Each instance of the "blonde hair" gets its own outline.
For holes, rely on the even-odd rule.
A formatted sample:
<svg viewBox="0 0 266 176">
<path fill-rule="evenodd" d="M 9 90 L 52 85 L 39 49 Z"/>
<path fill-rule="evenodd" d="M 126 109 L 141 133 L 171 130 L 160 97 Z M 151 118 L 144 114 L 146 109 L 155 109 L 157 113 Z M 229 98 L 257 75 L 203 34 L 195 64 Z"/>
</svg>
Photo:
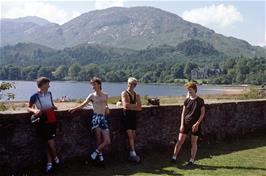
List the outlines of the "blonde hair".
<svg viewBox="0 0 266 176">
<path fill-rule="evenodd" d="M 137 79 L 133 77 L 129 77 L 128 79 L 128 83 L 133 83 L 131 84 L 137 85 Z"/>
</svg>

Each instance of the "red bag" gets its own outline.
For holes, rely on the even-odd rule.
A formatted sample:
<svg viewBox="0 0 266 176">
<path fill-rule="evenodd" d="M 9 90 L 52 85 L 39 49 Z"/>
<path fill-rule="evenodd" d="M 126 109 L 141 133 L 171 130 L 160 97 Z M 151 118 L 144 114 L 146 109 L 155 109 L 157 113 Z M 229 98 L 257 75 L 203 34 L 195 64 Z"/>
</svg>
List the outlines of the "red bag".
<svg viewBox="0 0 266 176">
<path fill-rule="evenodd" d="M 47 117 L 47 119 L 46 123 L 51 123 L 56 122 L 56 115 L 54 110 L 50 109 L 51 110 L 46 110 L 45 113 Z"/>
</svg>

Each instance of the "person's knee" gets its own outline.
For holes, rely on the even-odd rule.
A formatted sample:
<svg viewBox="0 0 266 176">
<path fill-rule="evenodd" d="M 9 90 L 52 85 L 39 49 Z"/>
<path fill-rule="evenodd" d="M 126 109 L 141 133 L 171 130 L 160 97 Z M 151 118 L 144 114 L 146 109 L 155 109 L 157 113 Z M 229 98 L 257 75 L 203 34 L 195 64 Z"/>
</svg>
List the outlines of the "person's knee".
<svg viewBox="0 0 266 176">
<path fill-rule="evenodd" d="M 193 139 L 195 140 L 191 140 L 191 143 L 192 147 L 197 147 L 197 140 Z"/>
<path fill-rule="evenodd" d="M 107 145 L 111 144 L 111 139 L 110 138 L 106 138 L 104 141 L 105 145 Z"/>
<path fill-rule="evenodd" d="M 183 145 L 184 141 L 185 140 L 178 140 L 176 144 L 176 145 L 181 147 Z"/>
<path fill-rule="evenodd" d="M 133 139 L 134 138 L 134 134 L 132 132 L 128 132 L 127 134 L 129 139 Z"/>
<path fill-rule="evenodd" d="M 48 147 L 54 147 L 55 143 L 54 139 L 51 139 L 47 141 Z"/>
</svg>

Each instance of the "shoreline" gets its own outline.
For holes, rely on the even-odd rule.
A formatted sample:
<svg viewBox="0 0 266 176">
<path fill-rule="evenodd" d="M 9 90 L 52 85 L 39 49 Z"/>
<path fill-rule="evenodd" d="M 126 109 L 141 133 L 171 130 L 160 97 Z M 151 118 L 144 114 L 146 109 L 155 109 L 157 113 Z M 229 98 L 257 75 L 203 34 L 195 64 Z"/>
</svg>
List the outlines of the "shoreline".
<svg viewBox="0 0 266 176">
<path fill-rule="evenodd" d="M 213 103 L 226 102 L 234 100 L 244 100 L 253 99 L 251 98 L 246 98 L 242 95 L 250 91 L 248 89 L 238 88 L 229 88 L 231 89 L 226 89 L 221 92 L 222 93 L 212 94 L 203 94 L 199 93 L 198 95 L 204 99 L 206 103 Z M 171 105 L 182 104 L 185 98 L 185 96 L 142 96 L 141 99 L 143 105 L 147 105 L 147 99 L 150 98 L 155 98 L 155 97 L 160 99 L 160 104 L 163 105 L 167 105 L 167 104 Z M 11 101 L 5 102 L 1 101 L 8 107 L 8 109 L 4 111 L 0 111 L 0 113 L 6 113 L 23 112 L 27 112 L 27 109 L 26 111 L 28 101 Z M 85 98 L 86 97 L 78 99 L 74 99 L 68 102 L 61 102 L 58 100 L 54 100 L 56 106 L 57 106 L 59 110 L 66 110 L 79 104 L 85 99 Z M 120 107 L 115 105 L 118 100 L 120 99 L 120 96 L 113 96 L 108 98 L 108 104 L 111 108 Z M 92 107 L 88 105 L 86 108 L 90 108 Z"/>
</svg>

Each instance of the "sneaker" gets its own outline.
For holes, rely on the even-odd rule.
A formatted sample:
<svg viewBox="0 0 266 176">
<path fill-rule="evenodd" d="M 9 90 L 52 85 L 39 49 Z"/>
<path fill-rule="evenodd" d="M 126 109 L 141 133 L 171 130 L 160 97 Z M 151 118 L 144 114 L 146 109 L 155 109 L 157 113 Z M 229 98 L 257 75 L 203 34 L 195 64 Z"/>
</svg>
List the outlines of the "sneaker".
<svg viewBox="0 0 266 176">
<path fill-rule="evenodd" d="M 170 162 L 173 164 L 176 164 L 177 163 L 177 159 L 173 159 L 173 157 Z"/>
<path fill-rule="evenodd" d="M 101 168 L 105 168 L 106 167 L 105 164 L 104 160 L 100 161 L 98 161 L 97 164 L 97 166 Z"/>
<path fill-rule="evenodd" d="M 133 156 L 130 156 L 129 159 L 130 161 L 138 163 L 140 162 L 140 157 L 137 155 Z"/>
<path fill-rule="evenodd" d="M 50 175 L 51 174 L 52 174 L 54 170 L 53 167 L 46 167 L 46 173 Z"/>
<path fill-rule="evenodd" d="M 97 166 L 104 168 L 105 168 L 105 164 L 103 155 L 102 154 L 98 154 L 100 155 L 97 155 Z"/>
<path fill-rule="evenodd" d="M 194 162 L 190 161 L 184 166 L 189 167 L 190 167 L 194 165 Z"/>
<path fill-rule="evenodd" d="M 96 161 L 98 156 L 98 154 L 95 150 L 93 153 L 92 151 L 89 157 L 91 161 Z M 95 155 L 96 152 L 96 154 L 95 158 L 91 155 Z"/>
<path fill-rule="evenodd" d="M 61 162 L 60 160 L 57 164 L 55 161 L 53 161 L 53 165 L 55 170 L 56 170 L 60 169 L 61 163 Z"/>
</svg>

